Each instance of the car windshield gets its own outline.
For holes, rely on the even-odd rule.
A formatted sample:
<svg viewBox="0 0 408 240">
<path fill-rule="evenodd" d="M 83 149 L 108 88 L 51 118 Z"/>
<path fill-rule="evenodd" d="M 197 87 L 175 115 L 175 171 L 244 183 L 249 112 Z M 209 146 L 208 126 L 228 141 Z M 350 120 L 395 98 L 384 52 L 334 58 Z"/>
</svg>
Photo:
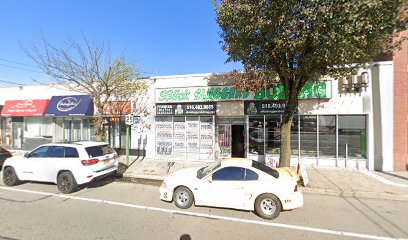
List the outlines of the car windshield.
<svg viewBox="0 0 408 240">
<path fill-rule="evenodd" d="M 279 178 L 279 172 L 276 170 L 269 167 L 264 164 L 260 163 L 256 161 L 252 161 L 252 167 L 253 167 L 270 175 L 276 178 Z"/>
<path fill-rule="evenodd" d="M 197 178 L 201 179 L 205 176 L 208 175 L 208 174 L 221 166 L 221 163 L 219 162 L 217 163 L 216 163 L 212 165 L 205 167 L 202 168 L 197 171 Z"/>
</svg>

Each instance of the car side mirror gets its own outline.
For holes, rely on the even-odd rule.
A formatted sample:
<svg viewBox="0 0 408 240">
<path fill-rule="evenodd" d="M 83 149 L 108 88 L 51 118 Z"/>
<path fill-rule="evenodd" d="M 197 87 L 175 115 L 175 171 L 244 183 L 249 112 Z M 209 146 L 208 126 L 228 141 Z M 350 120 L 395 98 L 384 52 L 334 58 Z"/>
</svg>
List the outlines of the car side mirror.
<svg viewBox="0 0 408 240">
<path fill-rule="evenodd" d="M 29 158 L 30 154 L 29 152 L 25 152 L 24 155 L 25 158 Z"/>
</svg>

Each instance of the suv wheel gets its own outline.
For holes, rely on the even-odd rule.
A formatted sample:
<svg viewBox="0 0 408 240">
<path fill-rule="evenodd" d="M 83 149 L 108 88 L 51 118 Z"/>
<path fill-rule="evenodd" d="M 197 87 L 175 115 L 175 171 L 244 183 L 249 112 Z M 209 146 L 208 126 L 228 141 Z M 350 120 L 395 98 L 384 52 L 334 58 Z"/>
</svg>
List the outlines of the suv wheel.
<svg viewBox="0 0 408 240">
<path fill-rule="evenodd" d="M 3 176 L 3 181 L 6 186 L 12 186 L 16 185 L 19 181 L 19 180 L 15 171 L 13 167 L 7 167 L 4 169 Z"/>
<path fill-rule="evenodd" d="M 57 178 L 57 186 L 59 191 L 64 194 L 68 194 L 74 192 L 76 189 L 77 191 L 78 186 L 74 177 L 71 172 L 66 171 L 61 173 L 60 173 Z"/>
</svg>

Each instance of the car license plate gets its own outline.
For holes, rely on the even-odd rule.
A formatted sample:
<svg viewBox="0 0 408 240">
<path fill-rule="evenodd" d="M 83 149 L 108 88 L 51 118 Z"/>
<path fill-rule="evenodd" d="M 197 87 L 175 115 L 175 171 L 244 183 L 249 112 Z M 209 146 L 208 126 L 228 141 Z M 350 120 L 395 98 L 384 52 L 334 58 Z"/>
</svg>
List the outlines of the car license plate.
<svg viewBox="0 0 408 240">
<path fill-rule="evenodd" d="M 104 165 L 108 165 L 110 162 L 110 160 L 104 160 Z"/>
</svg>

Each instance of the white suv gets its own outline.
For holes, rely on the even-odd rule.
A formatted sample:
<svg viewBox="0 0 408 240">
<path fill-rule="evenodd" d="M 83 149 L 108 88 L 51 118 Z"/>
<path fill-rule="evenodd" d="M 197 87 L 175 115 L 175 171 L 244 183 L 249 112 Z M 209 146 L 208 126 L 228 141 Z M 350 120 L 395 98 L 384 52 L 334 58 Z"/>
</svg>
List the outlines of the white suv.
<svg viewBox="0 0 408 240">
<path fill-rule="evenodd" d="M 4 163 L 2 168 L 4 184 L 8 186 L 16 185 L 20 181 L 30 181 L 49 182 L 56 183 L 60 192 L 65 193 L 70 193 L 77 190 L 79 184 L 85 184 L 97 179 L 105 177 L 115 173 L 118 168 L 117 154 L 107 143 L 101 142 L 92 142 L 61 143 L 46 144 L 38 147 L 32 151 L 24 154 L 24 156 L 18 156 L 7 159 Z"/>
</svg>

